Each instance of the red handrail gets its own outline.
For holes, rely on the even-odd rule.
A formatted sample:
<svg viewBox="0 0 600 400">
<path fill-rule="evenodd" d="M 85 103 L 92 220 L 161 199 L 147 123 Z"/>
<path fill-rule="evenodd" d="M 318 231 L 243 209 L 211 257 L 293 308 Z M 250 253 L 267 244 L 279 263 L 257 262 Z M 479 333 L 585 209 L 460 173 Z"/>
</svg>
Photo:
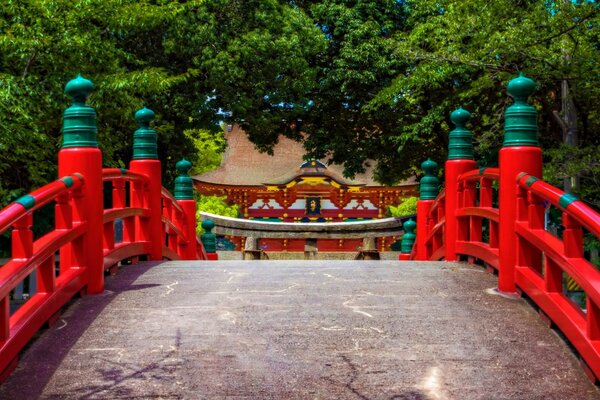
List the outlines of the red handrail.
<svg viewBox="0 0 600 400">
<path fill-rule="evenodd" d="M 130 181 L 147 183 L 149 179 L 146 175 L 133 171 L 125 169 L 117 168 L 103 168 L 102 173 L 103 181 L 108 181 L 116 179 L 124 179 Z"/>
<path fill-rule="evenodd" d="M 464 173 L 459 176 L 459 181 L 478 181 L 482 178 L 485 178 L 498 181 L 500 175 L 499 168 L 483 168 L 481 169 L 477 169 L 469 171 Z"/>
<path fill-rule="evenodd" d="M 80 174 L 75 174 L 70 176 L 64 177 L 58 180 L 48 184 L 13 202 L 0 211 L 0 234 L 3 233 L 22 217 L 37 210 L 54 200 L 59 195 L 79 189 L 83 186 L 83 178 Z M 22 204 L 27 202 L 31 202 L 32 206 L 28 208 Z"/>
<path fill-rule="evenodd" d="M 518 252 L 515 273 L 515 281 L 518 287 L 529 296 L 563 333 L 577 350 L 596 377 L 600 377 L 600 271 L 584 257 L 582 226 L 596 237 L 600 238 L 600 214 L 573 196 L 529 174 L 520 174 L 517 181 L 520 192 L 517 202 L 517 219 L 515 223 L 518 245 L 522 250 Z M 544 223 L 545 204 L 543 200 L 562 210 L 562 223 L 565 229 L 560 239 L 545 230 Z M 564 294 L 564 274 L 573 279 L 587 296 L 585 313 Z"/>
<path fill-rule="evenodd" d="M 554 206 L 565 210 L 591 233 L 596 237 L 600 237 L 600 214 L 580 200 L 551 185 L 528 174 L 521 174 L 517 181 L 520 187 L 533 193 L 537 196 L 547 201 Z M 566 207 L 561 204 L 561 198 L 564 203 Z"/>
<path fill-rule="evenodd" d="M 182 214 L 184 213 L 184 210 L 174 197 L 169 191 L 169 190 L 164 187 L 162 187 L 161 194 L 162 198 L 167 200 L 171 202 L 176 211 Z"/>
<path fill-rule="evenodd" d="M 445 199 L 446 193 L 445 188 L 443 188 L 431 205 L 426 217 L 427 217 L 425 241 L 425 259 L 436 260 L 443 258 L 444 246 L 444 237 L 445 219 L 444 215 L 445 211 Z"/>
<path fill-rule="evenodd" d="M 47 320 L 53 315 L 75 294 L 87 284 L 86 265 L 78 265 L 76 255 L 77 250 L 71 244 L 79 240 L 87 232 L 87 222 L 74 213 L 70 202 L 76 202 L 80 196 L 84 181 L 81 175 L 73 174 L 46 185 L 15 201 L 0 211 L 0 234 L 13 226 L 11 259 L 0 270 L 0 371 L 2 371 L 14 360 L 18 353 Z M 55 229 L 34 241 L 31 229 L 33 222 L 33 212 L 56 199 L 56 208 Z M 29 275 L 36 271 L 38 278 L 35 292 L 28 301 L 10 315 L 10 292 Z M 56 276 L 55 257 L 56 252 L 60 252 L 60 274 Z"/>
<path fill-rule="evenodd" d="M 500 173 L 499 168 L 483 168 L 467 171 L 458 176 L 458 208 L 453 212 L 457 222 L 456 242 L 455 249 L 457 254 L 466 256 L 484 261 L 488 266 L 498 269 L 499 263 L 499 217 L 500 213 L 497 207 L 493 207 L 493 197 L 492 193 L 493 183 L 499 181 Z M 487 220 L 487 229 L 488 242 L 484 241 L 483 220 Z"/>
</svg>

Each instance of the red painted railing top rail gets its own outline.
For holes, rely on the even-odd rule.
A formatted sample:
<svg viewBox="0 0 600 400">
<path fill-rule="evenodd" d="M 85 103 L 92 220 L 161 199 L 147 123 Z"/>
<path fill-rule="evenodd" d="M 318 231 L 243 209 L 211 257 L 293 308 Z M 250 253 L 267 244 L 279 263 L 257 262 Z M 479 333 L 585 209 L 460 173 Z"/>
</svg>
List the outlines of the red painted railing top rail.
<svg viewBox="0 0 600 400">
<path fill-rule="evenodd" d="M 438 195 L 432 204 L 430 209 L 429 212 L 429 217 L 432 217 L 436 214 L 433 213 L 437 213 L 437 209 L 442 205 L 445 198 L 446 194 L 445 188 L 442 188 L 439 193 Z M 437 220 L 437 215 L 436 218 L 433 218 Z"/>
<path fill-rule="evenodd" d="M 564 210 L 591 233 L 598 238 L 600 238 L 600 214 L 580 200 L 571 194 L 565 192 L 529 174 L 524 173 L 519 176 L 517 181 L 520 187 L 530 191 L 539 197 L 547 201 L 554 206 Z"/>
<path fill-rule="evenodd" d="M 531 174 L 522 173 L 517 176 L 519 191 L 517 200 L 517 220 L 514 225 L 520 250 L 517 255 L 515 270 L 515 281 L 517 286 L 533 300 L 548 317 L 564 334 L 577 350 L 589 368 L 594 379 L 600 376 L 600 271 L 585 257 L 582 226 L 598 239 L 600 235 L 600 214 L 575 197 L 539 179 Z M 545 201 L 562 210 L 561 224 L 565 227 L 560 238 L 545 230 L 545 220 L 546 206 Z M 586 296 L 585 313 L 565 294 L 569 284 L 565 287 L 566 281 L 578 287 Z"/>
<path fill-rule="evenodd" d="M 183 208 L 178 202 L 168 189 L 163 186 L 161 190 L 161 196 L 165 199 L 169 200 L 172 204 L 173 208 L 179 213 L 183 214 L 184 213 L 184 209 Z"/>
<path fill-rule="evenodd" d="M 78 256 L 77 251 L 82 251 L 81 247 L 76 249 L 70 245 L 74 242 L 79 241 L 88 230 L 88 224 L 70 203 L 81 201 L 84 178 L 78 174 L 72 174 L 46 185 L 18 199 L 0 211 L 0 233 L 12 227 L 11 259 L 0 268 L 0 372 L 4 370 L 17 355 L 20 350 L 46 321 L 75 294 L 87 284 L 87 267 Z M 53 201 L 56 201 L 55 212 L 55 228 L 34 241 L 32 228 L 34 212 Z M 33 279 L 29 281 L 29 300 L 19 307 L 11 314 L 11 292 L 33 272 L 37 278 L 37 284 Z M 60 253 L 60 274 L 56 276 L 55 255 Z"/>
<path fill-rule="evenodd" d="M 461 174 L 458 178 L 459 181 L 477 181 L 483 178 L 494 180 L 498 180 L 500 176 L 499 168 L 482 168 L 480 169 L 475 169 Z"/>
<path fill-rule="evenodd" d="M 3 233 L 22 217 L 35 211 L 54 200 L 57 196 L 81 188 L 84 184 L 83 176 L 76 174 L 70 176 L 66 176 L 44 186 L 16 200 L 8 205 L 0 211 L 0 234 Z"/>
<path fill-rule="evenodd" d="M 115 179 L 124 179 L 130 181 L 136 181 L 146 183 L 150 180 L 147 175 L 126 169 L 116 168 L 103 168 L 102 172 L 103 180 L 108 181 Z"/>
</svg>

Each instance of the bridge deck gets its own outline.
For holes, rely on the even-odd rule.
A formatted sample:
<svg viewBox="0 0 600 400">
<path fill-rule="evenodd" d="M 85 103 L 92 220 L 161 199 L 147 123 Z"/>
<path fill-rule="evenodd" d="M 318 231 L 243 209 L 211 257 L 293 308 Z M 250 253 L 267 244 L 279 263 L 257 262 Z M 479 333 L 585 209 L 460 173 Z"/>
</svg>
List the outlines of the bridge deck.
<svg viewBox="0 0 600 400">
<path fill-rule="evenodd" d="M 508 299 L 493 293 L 496 279 L 479 268 L 450 263 L 421 263 L 326 261 L 228 262 L 146 263 L 125 268 L 118 276 L 108 279 L 106 294 L 78 299 L 60 320 L 26 351 L 17 370 L 0 388 L 0 399 L 98 399 L 151 398 L 172 399 L 267 398 L 381 399 L 599 399 L 598 390 L 588 382 L 576 360 L 562 341 L 542 324 L 534 311 L 522 300 Z"/>
</svg>

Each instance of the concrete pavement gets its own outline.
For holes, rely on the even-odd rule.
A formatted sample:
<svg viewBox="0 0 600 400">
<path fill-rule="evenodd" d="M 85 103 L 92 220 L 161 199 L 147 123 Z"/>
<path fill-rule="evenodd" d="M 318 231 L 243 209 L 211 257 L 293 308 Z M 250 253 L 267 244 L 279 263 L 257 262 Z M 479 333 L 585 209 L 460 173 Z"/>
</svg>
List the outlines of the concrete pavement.
<svg viewBox="0 0 600 400">
<path fill-rule="evenodd" d="M 457 263 L 417 263 L 384 261 L 224 261 L 220 262 L 154 262 L 125 267 L 117 276 L 108 278 L 106 293 L 76 300 L 54 326 L 40 336 L 23 355 L 19 367 L 0 388 L 0 399 L 453 399 L 600 399 L 598 389 L 589 383 L 573 354 L 556 334 L 546 327 L 525 300 L 504 298 L 495 292 L 496 278 L 479 268 Z"/>
</svg>

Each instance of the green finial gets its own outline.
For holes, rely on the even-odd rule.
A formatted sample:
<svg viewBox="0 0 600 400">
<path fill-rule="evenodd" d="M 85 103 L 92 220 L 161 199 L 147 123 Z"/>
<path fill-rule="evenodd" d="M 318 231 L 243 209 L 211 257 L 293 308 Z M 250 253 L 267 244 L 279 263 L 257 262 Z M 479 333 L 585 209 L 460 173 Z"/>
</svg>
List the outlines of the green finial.
<svg viewBox="0 0 600 400">
<path fill-rule="evenodd" d="M 91 81 L 79 75 L 76 78 L 68 82 L 65 87 L 65 93 L 72 97 L 73 104 L 64 111 L 62 132 L 63 134 L 63 141 L 62 148 L 85 147 L 98 147 L 97 138 L 96 112 L 93 108 L 85 104 L 86 100 L 92 92 L 94 87 Z"/>
<path fill-rule="evenodd" d="M 520 74 L 518 77 L 510 81 L 507 87 L 507 91 L 514 99 L 514 104 L 507 108 L 505 112 L 505 125 L 504 129 L 505 133 L 503 147 L 520 146 L 538 146 L 537 135 L 537 113 L 535 107 L 527 103 L 528 97 L 534 92 L 535 86 L 535 81 Z"/>
<path fill-rule="evenodd" d="M 133 159 L 158 159 L 157 148 L 157 135 L 155 130 L 150 127 L 150 122 L 154 120 L 155 113 L 151 110 L 145 107 L 135 112 L 135 119 L 140 124 L 140 128 L 135 131 L 133 143 Z"/>
<path fill-rule="evenodd" d="M 428 159 L 421 164 L 422 168 L 425 172 L 425 176 L 422 177 L 420 183 L 420 200 L 432 200 L 436 198 L 438 194 L 440 184 L 439 179 L 434 175 L 438 167 L 437 163 L 431 160 L 432 159 Z"/>
<path fill-rule="evenodd" d="M 416 236 L 414 232 L 416 225 L 415 221 L 410 219 L 402 225 L 405 232 L 401 240 L 401 253 L 411 253 L 415 240 Z"/>
<path fill-rule="evenodd" d="M 189 161 L 183 159 L 176 163 L 176 168 L 179 173 L 179 175 L 175 180 L 174 197 L 179 200 L 189 200 L 193 199 L 193 180 L 188 175 L 192 165 Z"/>
<path fill-rule="evenodd" d="M 451 120 L 456 127 L 453 131 L 450 132 L 449 139 L 449 147 L 448 160 L 457 159 L 473 159 L 472 133 L 464 127 L 472 115 L 461 107 L 451 113 Z"/>
<path fill-rule="evenodd" d="M 216 253 L 216 235 L 211 232 L 215 225 L 213 221 L 209 219 L 202 221 L 201 225 L 205 233 L 201 235 L 201 241 L 203 245 L 206 252 L 209 253 Z"/>
</svg>

